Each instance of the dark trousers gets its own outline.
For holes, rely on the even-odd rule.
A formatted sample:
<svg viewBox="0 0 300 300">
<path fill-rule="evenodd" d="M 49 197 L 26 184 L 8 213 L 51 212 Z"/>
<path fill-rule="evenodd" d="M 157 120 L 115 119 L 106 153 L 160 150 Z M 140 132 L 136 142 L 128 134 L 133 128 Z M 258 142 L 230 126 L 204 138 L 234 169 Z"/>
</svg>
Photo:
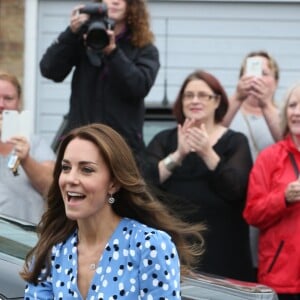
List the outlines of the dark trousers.
<svg viewBox="0 0 300 300">
<path fill-rule="evenodd" d="M 278 296 L 279 300 L 300 300 L 300 294 L 278 294 Z"/>
</svg>

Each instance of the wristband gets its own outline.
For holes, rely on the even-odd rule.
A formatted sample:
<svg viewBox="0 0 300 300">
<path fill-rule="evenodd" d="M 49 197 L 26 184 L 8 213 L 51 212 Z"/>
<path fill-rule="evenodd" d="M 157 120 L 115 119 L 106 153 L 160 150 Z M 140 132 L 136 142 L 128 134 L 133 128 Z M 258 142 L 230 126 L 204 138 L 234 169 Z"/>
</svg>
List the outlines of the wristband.
<svg viewBox="0 0 300 300">
<path fill-rule="evenodd" d="M 164 165 L 169 172 L 171 172 L 177 167 L 181 165 L 178 162 L 174 161 L 174 160 L 171 155 L 171 154 L 167 156 L 163 161 Z"/>
</svg>

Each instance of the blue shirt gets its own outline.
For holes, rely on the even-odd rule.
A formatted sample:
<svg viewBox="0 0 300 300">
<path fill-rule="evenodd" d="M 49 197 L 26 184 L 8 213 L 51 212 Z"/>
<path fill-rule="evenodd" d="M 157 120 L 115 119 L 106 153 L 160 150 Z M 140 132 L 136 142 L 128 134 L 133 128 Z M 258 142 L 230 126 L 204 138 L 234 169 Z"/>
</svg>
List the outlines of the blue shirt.
<svg viewBox="0 0 300 300">
<path fill-rule="evenodd" d="M 87 295 L 87 299 L 115 300 L 116 299 L 129 300 L 141 299 L 154 300 L 181 299 L 180 294 L 180 266 L 179 259 L 176 248 L 169 235 L 162 231 L 149 227 L 131 219 L 123 218 L 109 240 L 98 263 Z M 36 285 L 30 283 L 26 285 L 24 299 L 60 299 L 64 300 L 71 299 L 82 299 L 77 284 L 77 245 L 78 241 L 77 230 L 63 243 L 59 243 L 52 248 L 51 269 L 50 275 L 43 281 Z"/>
</svg>

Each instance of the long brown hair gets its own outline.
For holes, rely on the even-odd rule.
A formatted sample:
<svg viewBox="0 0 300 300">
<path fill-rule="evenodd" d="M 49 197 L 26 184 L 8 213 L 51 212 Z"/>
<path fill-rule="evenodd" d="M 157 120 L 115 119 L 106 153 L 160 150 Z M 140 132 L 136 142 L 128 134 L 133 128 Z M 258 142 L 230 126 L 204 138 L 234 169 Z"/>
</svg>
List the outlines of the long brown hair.
<svg viewBox="0 0 300 300">
<path fill-rule="evenodd" d="M 150 16 L 146 4 L 146 0 L 126 0 L 127 4 L 127 18 L 126 22 L 131 34 L 131 38 L 133 45 L 138 47 L 142 47 L 153 42 L 154 40 L 154 35 L 150 28 Z"/>
<path fill-rule="evenodd" d="M 153 43 L 154 39 L 154 35 L 150 27 L 150 15 L 147 7 L 146 0 L 125 0 L 127 5 L 126 18 L 126 24 L 130 34 L 130 38 L 133 45 L 140 48 L 145 46 L 151 43 Z M 94 0 L 94 2 L 103 2 L 103 0 Z"/>
<path fill-rule="evenodd" d="M 200 256 L 203 250 L 203 244 L 202 231 L 205 227 L 201 224 L 188 224 L 178 219 L 158 200 L 153 195 L 140 174 L 133 155 L 129 147 L 121 136 L 114 130 L 108 126 L 101 124 L 91 124 L 73 130 L 64 138 L 58 150 L 57 158 L 54 170 L 54 178 L 47 199 L 47 209 L 38 225 L 37 230 L 39 237 L 37 244 L 27 256 L 21 276 L 28 282 L 37 283 L 42 268 L 46 266 L 46 270 L 45 277 L 50 271 L 50 260 L 51 248 L 56 244 L 65 241 L 68 237 L 77 227 L 77 223 L 67 218 L 65 213 L 64 204 L 58 183 L 61 170 L 61 162 L 63 159 L 66 147 L 73 139 L 78 138 L 92 142 L 98 149 L 115 181 L 120 186 L 120 190 L 115 194 L 116 201 L 112 206 L 115 213 L 122 217 L 126 217 L 134 219 L 149 226 L 165 231 L 170 234 L 177 248 L 181 263 L 181 271 L 183 275 L 193 268 L 194 263 L 197 263 Z M 192 245 L 188 242 L 191 238 L 195 238 L 200 242 Z M 34 266 L 29 265 L 34 256 Z"/>
</svg>

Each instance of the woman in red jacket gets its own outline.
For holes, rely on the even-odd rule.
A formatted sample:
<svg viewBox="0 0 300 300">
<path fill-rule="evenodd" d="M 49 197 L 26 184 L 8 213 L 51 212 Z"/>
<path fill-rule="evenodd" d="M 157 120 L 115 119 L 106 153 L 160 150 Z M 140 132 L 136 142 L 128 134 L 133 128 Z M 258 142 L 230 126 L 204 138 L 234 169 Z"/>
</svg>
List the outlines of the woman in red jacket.
<svg viewBox="0 0 300 300">
<path fill-rule="evenodd" d="M 246 207 L 244 211 L 244 217 L 249 224 L 256 226 L 260 229 L 259 246 L 258 277 L 258 281 L 275 289 L 278 294 L 280 300 L 300 299 L 300 182 L 299 174 L 300 162 L 300 83 L 296 83 L 288 92 L 285 100 L 282 118 L 283 132 L 284 139 L 276 143 L 263 150 L 259 155 L 254 165 L 250 175 Z"/>
</svg>

